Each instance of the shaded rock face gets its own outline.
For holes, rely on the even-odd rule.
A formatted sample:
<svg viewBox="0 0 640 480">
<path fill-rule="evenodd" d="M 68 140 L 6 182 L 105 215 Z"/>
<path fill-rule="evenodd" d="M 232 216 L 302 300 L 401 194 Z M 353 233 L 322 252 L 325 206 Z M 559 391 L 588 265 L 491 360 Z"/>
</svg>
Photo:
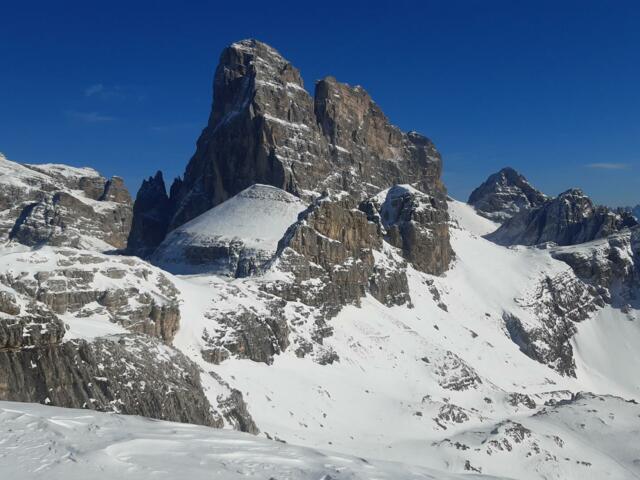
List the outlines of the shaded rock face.
<svg viewBox="0 0 640 480">
<path fill-rule="evenodd" d="M 507 334 L 523 353 L 533 359 L 550 367 L 563 375 L 576 377 L 575 364 L 571 339 L 576 332 L 576 324 L 590 317 L 593 312 L 604 306 L 607 298 L 605 291 L 587 284 L 567 272 L 554 277 L 546 277 L 527 298 L 516 299 L 521 306 L 530 311 L 539 322 L 535 325 L 527 325 L 514 315 L 506 312 L 502 315 Z"/>
<path fill-rule="evenodd" d="M 547 200 L 546 196 L 531 185 L 526 178 L 512 168 L 507 167 L 488 177 L 486 181 L 472 192 L 468 200 L 469 204 L 475 207 L 478 213 L 492 220 L 502 223 L 522 211 L 527 211 L 540 206 Z"/>
<path fill-rule="evenodd" d="M 581 191 L 577 189 L 571 189 L 552 199 L 548 200 L 542 205 L 530 211 L 523 211 L 505 222 L 499 229 L 487 236 L 487 238 L 501 245 L 533 245 L 550 242 L 560 245 L 574 245 L 606 237 L 621 230 L 638 224 L 634 217 L 627 213 L 616 213 L 605 207 L 597 206 Z"/>
<path fill-rule="evenodd" d="M 61 342 L 66 330 L 63 322 L 52 313 L 39 309 L 30 312 L 17 318 L 0 318 L 0 351 L 11 351 L 46 345 L 55 345 Z"/>
<path fill-rule="evenodd" d="M 84 340 L 73 340 L 65 342 L 53 342 L 46 340 L 26 348 L 15 351 L 0 347 L 0 400 L 35 402 L 72 408 L 84 408 L 145 416 L 159 419 L 221 427 L 223 422 L 212 408 L 203 392 L 197 367 L 181 353 L 148 336 L 132 335 L 120 335 L 99 338 L 90 343 Z"/>
<path fill-rule="evenodd" d="M 218 407 L 224 417 L 231 425 L 234 429 L 256 435 L 261 433 L 249 412 L 243 398 L 242 394 L 239 390 L 231 388 L 221 377 L 214 372 L 208 372 L 220 385 L 229 390 L 230 394 L 219 400 Z"/>
<path fill-rule="evenodd" d="M 391 124 L 379 107 L 362 87 L 354 87 L 338 82 L 331 76 L 316 83 L 314 106 L 316 118 L 331 153 L 332 176 L 319 185 L 347 191 L 359 200 L 363 200 L 384 189 L 396 184 L 410 184 L 422 191 L 444 198 L 445 189 L 440 179 L 442 166 L 440 155 L 430 140 L 415 132 L 404 133 Z M 304 188 L 314 189 L 314 184 Z"/>
<path fill-rule="evenodd" d="M 103 250 L 125 248 L 132 220 L 131 199 L 121 178 L 115 177 L 108 181 L 92 169 L 70 167 L 62 165 L 21 165 L 0 156 L 0 240 L 11 239 L 29 246 L 49 245 L 79 247 Z"/>
<path fill-rule="evenodd" d="M 169 229 L 183 224 L 255 183 L 271 185 L 296 194 L 301 192 L 300 178 L 307 185 L 319 177 L 324 179 L 330 172 L 330 165 L 326 159 L 325 144 L 317 127 L 313 110 L 313 100 L 305 90 L 299 72 L 272 48 L 257 41 L 242 41 L 234 44 L 223 51 L 215 74 L 213 107 L 207 126 L 198 140 L 196 153 L 187 166 L 182 185 L 177 194 L 175 215 Z"/>
<path fill-rule="evenodd" d="M 159 170 L 154 176 L 144 180 L 137 194 L 133 209 L 133 220 L 127 244 L 127 252 L 145 258 L 149 256 L 162 241 L 166 235 L 172 212 L 172 208 L 163 177 Z"/>
<path fill-rule="evenodd" d="M 282 311 L 274 308 L 269 315 L 260 315 L 244 307 L 242 310 L 222 316 L 217 316 L 216 320 L 226 327 L 218 332 L 212 332 L 212 335 L 205 331 L 203 339 L 208 346 L 202 352 L 204 358 L 211 363 L 218 364 L 232 355 L 238 358 L 247 358 L 257 362 L 272 363 L 274 355 L 283 352 L 289 344 L 289 329 Z"/>
<path fill-rule="evenodd" d="M 360 208 L 367 213 L 370 220 L 378 223 L 387 242 L 401 250 L 403 257 L 414 265 L 416 269 L 432 274 L 440 274 L 446 271 L 453 255 L 449 241 L 448 218 L 440 199 L 436 197 L 432 197 L 406 185 L 398 185 L 382 192 L 362 204 Z"/>
<path fill-rule="evenodd" d="M 397 183 L 410 184 L 437 200 L 436 206 L 446 218 L 445 189 L 440 179 L 442 164 L 439 154 L 430 140 L 414 132 L 406 133 L 391 125 L 380 109 L 363 89 L 342 84 L 329 77 L 317 83 L 314 99 L 306 92 L 299 71 L 272 48 L 255 40 L 246 40 L 233 44 L 223 51 L 215 74 L 213 107 L 208 123 L 197 143 L 196 152 L 187 167 L 183 179 L 171 187 L 172 215 L 168 230 L 173 230 L 252 185 L 260 183 L 277 187 L 309 201 L 328 189 L 348 192 L 358 203 Z M 441 237 L 436 243 L 447 244 L 446 227 L 432 230 Z M 451 251 L 448 247 L 441 264 L 446 264 Z M 143 207 L 136 215 L 145 216 Z"/>
</svg>

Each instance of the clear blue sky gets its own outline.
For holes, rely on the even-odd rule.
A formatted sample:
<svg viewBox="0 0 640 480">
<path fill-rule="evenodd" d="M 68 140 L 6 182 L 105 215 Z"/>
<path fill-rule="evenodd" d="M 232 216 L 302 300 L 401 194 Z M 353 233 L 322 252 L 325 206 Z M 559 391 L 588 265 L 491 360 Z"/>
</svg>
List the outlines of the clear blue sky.
<svg viewBox="0 0 640 480">
<path fill-rule="evenodd" d="M 234 41 L 251 36 L 269 43 L 300 69 L 310 91 L 315 80 L 330 74 L 345 82 L 364 86 L 395 124 L 406 130 L 414 129 L 432 138 L 444 156 L 445 182 L 453 196 L 463 199 L 490 173 L 506 165 L 515 167 L 546 193 L 555 194 L 574 185 L 583 188 L 598 202 L 614 205 L 640 202 L 640 1 L 496 1 L 348 2 L 348 1 L 191 2 L 143 1 L 118 2 L 4 2 L 0 14 L 0 151 L 20 162 L 57 162 L 93 166 L 107 175 L 121 174 L 134 193 L 142 179 L 161 168 L 169 179 L 182 173 L 210 110 L 212 77 L 221 48 Z"/>
</svg>

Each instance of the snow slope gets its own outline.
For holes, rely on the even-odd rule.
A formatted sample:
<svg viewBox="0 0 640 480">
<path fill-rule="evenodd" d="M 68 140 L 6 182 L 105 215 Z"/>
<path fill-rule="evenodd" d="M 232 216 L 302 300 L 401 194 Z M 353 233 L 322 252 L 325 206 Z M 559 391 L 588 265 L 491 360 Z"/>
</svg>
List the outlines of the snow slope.
<svg viewBox="0 0 640 480">
<path fill-rule="evenodd" d="M 241 310 L 269 317 L 269 297 L 260 287 L 280 273 L 270 271 L 261 277 L 236 278 L 207 274 L 165 277 L 177 288 L 182 319 L 173 343 L 207 372 L 213 372 L 231 387 L 241 391 L 262 436 L 279 439 L 300 448 L 233 433 L 83 412 L 48 413 L 34 406 L 11 406 L 8 410 L 35 409 L 3 414 L 0 427 L 18 431 L 0 445 L 0 468 L 18 469 L 13 462 L 3 465 L 11 445 L 21 438 L 37 452 L 29 458 L 50 458 L 50 465 L 42 468 L 55 478 L 69 478 L 68 462 L 85 474 L 93 461 L 109 475 L 126 474 L 128 478 L 148 478 L 152 473 L 169 478 L 177 472 L 197 478 L 218 470 L 221 478 L 235 478 L 241 472 L 252 478 L 430 478 L 431 472 L 472 473 L 518 479 L 640 478 L 640 430 L 638 405 L 605 394 L 639 400 L 640 392 L 636 373 L 640 370 L 640 326 L 631 314 L 605 306 L 579 324 L 571 342 L 576 363 L 576 378 L 565 376 L 523 354 L 505 329 L 504 312 L 515 314 L 527 326 L 541 323 L 531 305 L 544 278 L 574 275 L 568 265 L 552 258 L 548 250 L 526 247 L 504 248 L 481 237 L 495 229 L 496 224 L 476 214 L 471 206 L 451 200 L 451 242 L 457 257 L 451 269 L 439 278 L 407 268 L 412 306 L 386 307 L 371 297 L 364 298 L 361 307 L 349 306 L 328 322 L 334 331 L 318 348 L 335 353 L 340 360 L 323 366 L 310 355 L 299 359 L 292 344 L 270 364 L 232 357 L 215 366 L 202 356 L 207 334 L 238 335 L 219 319 Z M 241 240 L 275 250 L 277 231 L 246 226 L 266 216 L 245 208 L 219 213 L 226 202 L 201 218 L 203 226 L 232 238 L 242 231 Z M 284 311 L 288 319 L 291 339 L 311 336 L 315 310 L 290 301 Z M 90 338 L 120 327 L 94 316 L 87 319 L 71 314 L 64 317 L 74 336 Z M 11 261 L 14 269 L 29 271 L 56 259 L 47 249 L 41 249 L 24 265 Z M 211 403 L 216 405 L 221 386 L 213 376 L 201 375 Z M 22 455 L 22 471 L 39 467 Z M 237 226 L 227 222 L 243 210 Z M 276 227 L 282 234 L 288 225 L 284 220 Z M 88 438 L 85 444 L 76 439 L 79 431 Z M 48 454 L 47 441 L 60 449 Z M 611 448 L 614 437 L 625 447 Z M 574 396 L 583 390 L 598 393 Z M 297 205 L 286 214 L 295 217 Z M 201 453 L 211 446 L 213 454 Z"/>
<path fill-rule="evenodd" d="M 176 345 L 206 369 L 213 369 L 232 385 L 242 391 L 252 413 L 263 434 L 295 444 L 325 448 L 332 451 L 459 472 L 481 469 L 483 473 L 520 478 L 573 478 L 599 471 L 603 478 L 624 478 L 606 457 L 592 455 L 597 444 L 586 450 L 572 442 L 572 459 L 592 458 L 592 465 L 578 468 L 563 459 L 558 442 L 570 443 L 576 439 L 575 431 L 559 432 L 559 442 L 548 436 L 549 428 L 536 429 L 535 418 L 546 402 L 569 401 L 572 393 L 585 390 L 640 399 L 633 373 L 640 369 L 640 359 L 631 350 L 618 348 L 628 330 L 611 336 L 589 331 L 606 328 L 613 318 L 606 308 L 579 326 L 573 342 L 578 366 L 578 378 L 566 377 L 524 355 L 506 333 L 502 312 L 511 311 L 527 324 L 539 322 L 528 304 L 539 283 L 548 276 L 573 275 L 568 265 L 552 258 L 547 250 L 523 247 L 507 248 L 489 242 L 481 236 L 495 229 L 496 224 L 476 214 L 472 207 L 456 201 L 450 202 L 452 244 L 456 254 L 456 263 L 442 278 L 426 275 L 409 268 L 408 273 L 413 307 L 386 307 L 368 296 L 360 308 L 349 306 L 330 322 L 335 333 L 324 341 L 325 347 L 339 354 L 339 362 L 323 366 L 309 358 L 298 358 L 291 348 L 276 357 L 273 365 L 232 358 L 214 367 L 200 357 L 203 330 L 221 328 L 213 322 L 214 312 L 243 308 L 264 309 L 259 292 L 260 278 L 226 280 L 208 276 L 184 277 L 179 287 L 184 297 L 185 321 L 175 340 Z M 470 454 L 445 442 L 453 436 L 474 436 L 474 432 L 485 432 L 488 442 L 501 435 L 515 435 L 502 427 L 514 421 L 526 424 L 535 439 L 504 455 L 508 462 L 493 460 L 487 452 Z M 606 357 L 605 351 L 621 351 L 619 358 Z M 304 330 L 305 325 L 296 325 L 294 334 Z M 638 324 L 627 325 L 629 331 L 636 332 Z M 630 431 L 630 438 L 640 438 L 637 431 Z M 591 357 L 589 353 L 597 347 L 600 353 Z"/>
<path fill-rule="evenodd" d="M 139 417 L 118 415 L 11 402 L 0 402 L 0 477 L 18 480 L 38 478 L 73 480 L 78 479 L 167 479 L 186 478 L 190 480 L 209 479 L 223 480 L 242 479 L 333 479 L 338 480 L 375 479 L 459 479 L 463 476 L 448 475 L 416 467 L 328 453 L 320 450 L 298 447 L 239 433 L 183 424 L 151 420 Z"/>
<path fill-rule="evenodd" d="M 278 243 L 289 226 L 296 221 L 299 213 L 306 208 L 306 204 L 296 197 L 282 190 L 272 186 L 256 184 L 244 190 L 235 196 L 172 231 L 157 249 L 152 258 L 152 262 L 173 273 L 200 273 L 204 272 L 224 274 L 229 272 L 228 257 L 234 255 L 234 251 L 240 256 L 257 258 L 257 262 L 265 262 L 275 253 Z"/>
</svg>

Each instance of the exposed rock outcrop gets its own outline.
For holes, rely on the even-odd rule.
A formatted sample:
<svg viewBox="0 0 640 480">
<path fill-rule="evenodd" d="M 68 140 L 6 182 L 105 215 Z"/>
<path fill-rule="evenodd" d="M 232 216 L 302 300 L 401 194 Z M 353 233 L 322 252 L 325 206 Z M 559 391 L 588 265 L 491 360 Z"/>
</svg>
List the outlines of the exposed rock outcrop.
<svg viewBox="0 0 640 480">
<path fill-rule="evenodd" d="M 168 226 L 172 213 L 172 207 L 161 171 L 154 176 L 144 180 L 137 194 L 133 209 L 133 221 L 130 234 L 128 238 L 127 249 L 128 253 L 147 258 L 164 239 L 167 233 Z"/>
<path fill-rule="evenodd" d="M 634 227 L 601 240 L 582 245 L 554 248 L 551 252 L 552 256 L 567 263 L 578 277 L 589 284 L 606 291 L 606 298 L 615 306 L 621 308 L 627 308 L 631 305 L 638 306 L 640 301 L 640 227 Z"/>
<path fill-rule="evenodd" d="M 575 376 L 575 362 L 570 338 L 576 333 L 576 324 L 588 318 L 594 312 L 605 305 L 607 292 L 578 280 L 568 271 L 553 278 L 547 277 L 527 296 L 517 300 L 523 308 L 530 311 L 539 323 L 528 325 L 511 313 L 505 312 L 503 318 L 506 331 L 511 340 L 518 345 L 521 351 L 531 358 L 550 367 L 564 375 Z"/>
<path fill-rule="evenodd" d="M 41 165 L 22 165 L 8 160 L 0 155 L 0 240 L 11 239 L 30 246 L 48 245 L 78 247 L 102 250 L 123 249 L 126 245 L 132 219 L 131 199 L 121 178 L 115 177 L 108 181 L 92 169 L 45 164 Z"/>
<path fill-rule="evenodd" d="M 143 333 L 156 337 L 170 343 L 178 329 L 180 318 L 177 289 L 162 272 L 137 259 L 89 253 L 85 251 L 47 247 L 39 252 L 33 252 L 21 247 L 24 251 L 17 249 L 10 255 L 0 258 L 0 286 L 7 289 L 3 297 L 14 296 L 14 302 L 5 298 L 3 310 L 14 309 L 20 305 L 15 300 L 15 296 L 21 296 L 23 302 L 35 302 L 57 314 L 71 313 L 79 317 L 105 317 L 105 321 L 110 321 L 121 325 L 132 332 Z M 29 269 L 19 270 L 15 267 L 20 264 L 31 265 Z"/>
<path fill-rule="evenodd" d="M 141 415 L 153 418 L 222 427 L 222 419 L 215 413 L 203 392 L 197 367 L 181 353 L 148 336 L 134 335 L 121 335 L 96 339 L 92 342 L 81 340 L 72 340 L 60 343 L 47 341 L 15 351 L 0 348 L 0 400 L 6 400 L 44 403 L 50 405 Z"/>
<path fill-rule="evenodd" d="M 257 362 L 272 363 L 274 355 L 281 353 L 289 344 L 289 329 L 281 308 L 273 308 L 269 315 L 262 315 L 245 308 L 241 310 L 216 317 L 217 321 L 223 324 L 225 328 L 211 334 L 205 331 L 203 340 L 210 346 L 204 349 L 202 353 L 204 358 L 214 364 L 219 364 L 231 355 L 241 358 L 247 358 Z"/>
<path fill-rule="evenodd" d="M 442 200 L 437 197 L 432 197 L 408 185 L 398 185 L 382 192 L 362 204 L 360 208 L 366 212 L 371 221 L 376 221 L 380 224 L 385 240 L 394 246 L 400 249 L 404 258 L 413 264 L 415 268 L 424 272 L 434 274 L 440 274 L 447 270 L 450 261 L 453 254 L 449 245 L 448 216 L 446 212 L 446 204 L 442 205 Z"/>
<path fill-rule="evenodd" d="M 345 305 L 351 304 L 358 305 L 367 291 L 373 294 L 383 303 L 400 304 L 409 301 L 405 271 L 396 271 L 397 275 L 383 273 L 387 269 L 400 267 L 389 252 L 389 261 L 384 261 L 383 242 L 375 223 L 369 221 L 366 214 L 357 208 L 356 201 L 345 192 L 323 196 L 304 212 L 297 223 L 291 226 L 278 247 L 278 257 L 273 267 L 292 276 L 289 281 L 277 281 L 264 286 L 268 291 L 288 301 L 297 301 L 323 309 L 329 317 L 335 315 Z M 381 257 L 377 260 L 374 251 L 378 252 Z"/>
<path fill-rule="evenodd" d="M 545 195 L 536 189 L 519 173 L 510 167 L 506 167 L 488 177 L 486 181 L 472 192 L 468 200 L 469 204 L 475 207 L 478 213 L 492 220 L 502 223 L 517 214 L 540 206 L 548 199 Z"/>
<path fill-rule="evenodd" d="M 552 199 L 548 200 L 539 207 L 521 212 L 505 222 L 499 229 L 486 236 L 490 240 L 503 245 L 533 245 L 550 242 L 560 245 L 574 245 L 609 236 L 623 229 L 637 225 L 637 220 L 627 212 L 617 213 L 603 206 L 595 206 L 591 200 L 579 189 L 571 189 Z"/>
</svg>

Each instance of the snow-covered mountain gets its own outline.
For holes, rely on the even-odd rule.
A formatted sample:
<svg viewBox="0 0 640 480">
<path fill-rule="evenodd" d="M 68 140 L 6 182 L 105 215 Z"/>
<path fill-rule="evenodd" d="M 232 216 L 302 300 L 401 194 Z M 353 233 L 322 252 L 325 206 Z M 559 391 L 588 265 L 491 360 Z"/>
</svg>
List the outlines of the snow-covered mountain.
<svg viewBox="0 0 640 480">
<path fill-rule="evenodd" d="M 166 192 L 161 173 L 147 179 L 138 194 L 132 220 L 127 191 L 119 180 L 107 181 L 93 170 L 51 166 L 24 166 L 1 158 L 0 197 L 5 235 L 0 250 L 0 400 L 39 403 L 43 406 L 0 402 L 0 473 L 15 478 L 129 475 L 133 478 L 189 476 L 231 478 L 516 478 L 634 478 L 640 476 L 640 383 L 636 374 L 640 369 L 640 227 L 614 212 L 596 207 L 577 190 L 552 199 L 536 191 L 516 171 L 503 172 L 484 185 L 475 206 L 446 198 L 438 152 L 428 138 L 394 128 L 364 90 L 328 78 L 318 82 L 314 100 L 304 89 L 299 72 L 268 45 L 243 40 L 224 50 L 217 73 L 213 112 L 184 177 Z M 119 218 L 129 239 L 126 256 L 121 238 L 101 224 Z M 154 422 L 119 414 L 137 415 L 184 424 Z"/>
<path fill-rule="evenodd" d="M 222 275 L 245 276 L 261 271 L 275 253 L 280 240 L 289 226 L 297 220 L 298 216 L 307 206 L 302 200 L 275 187 L 256 184 L 244 190 L 227 201 L 209 210 L 171 232 L 155 251 L 150 261 L 171 272 L 184 274 L 208 272 Z"/>
</svg>

